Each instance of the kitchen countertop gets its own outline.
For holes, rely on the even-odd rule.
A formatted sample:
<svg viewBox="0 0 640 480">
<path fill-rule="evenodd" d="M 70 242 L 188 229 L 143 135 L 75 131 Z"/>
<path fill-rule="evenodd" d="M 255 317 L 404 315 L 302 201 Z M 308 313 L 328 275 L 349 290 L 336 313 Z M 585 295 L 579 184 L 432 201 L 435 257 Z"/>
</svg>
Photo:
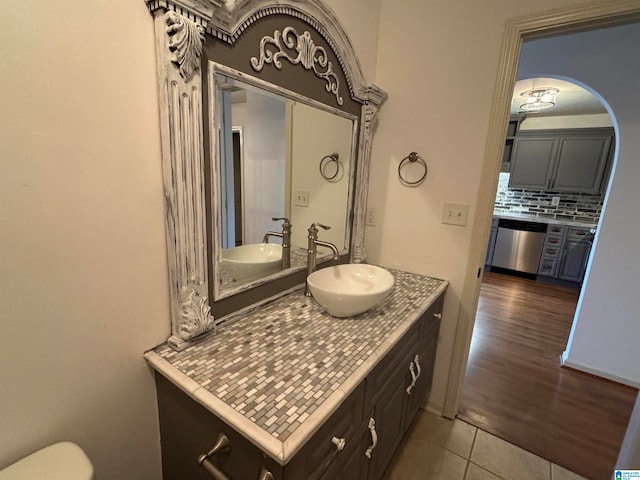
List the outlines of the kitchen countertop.
<svg viewBox="0 0 640 480">
<path fill-rule="evenodd" d="M 196 401 L 235 428 L 250 441 L 284 465 L 328 418 L 414 323 L 447 288 L 448 282 L 430 277 L 389 269 L 396 281 L 393 292 L 382 304 L 353 318 L 335 318 L 328 315 L 312 298 L 304 296 L 301 289 L 249 313 L 179 353 L 164 343 L 144 354 L 150 365 Z"/>
<path fill-rule="evenodd" d="M 583 227 L 593 229 L 597 228 L 597 223 L 580 221 L 565 219 L 558 219 L 546 217 L 539 217 L 534 215 L 522 214 L 516 214 L 512 213 L 508 214 L 502 213 L 494 213 L 493 218 L 510 219 L 528 221 L 547 224 L 565 225 L 572 226 Z"/>
</svg>

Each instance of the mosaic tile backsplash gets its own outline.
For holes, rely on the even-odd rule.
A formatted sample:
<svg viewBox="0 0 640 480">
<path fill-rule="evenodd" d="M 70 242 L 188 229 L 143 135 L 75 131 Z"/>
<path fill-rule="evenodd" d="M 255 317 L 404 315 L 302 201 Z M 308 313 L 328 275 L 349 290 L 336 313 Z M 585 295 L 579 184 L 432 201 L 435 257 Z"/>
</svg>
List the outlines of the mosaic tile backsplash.
<svg viewBox="0 0 640 480">
<path fill-rule="evenodd" d="M 509 173 L 502 172 L 500 176 L 494 211 L 495 215 L 504 214 L 529 215 L 542 218 L 571 221 L 592 223 L 596 224 L 599 219 L 603 204 L 604 195 L 596 195 L 575 193 L 571 194 L 559 192 L 540 191 L 534 190 L 508 189 Z M 560 197 L 559 206 L 552 206 L 551 202 L 554 196 Z"/>
<path fill-rule="evenodd" d="M 396 280 L 394 291 L 383 304 L 356 317 L 339 319 L 329 316 L 311 297 L 305 297 L 301 291 L 293 293 L 255 311 L 240 320 L 225 326 L 219 332 L 180 352 L 174 351 L 165 344 L 155 348 L 156 353 L 182 372 L 277 439 L 284 441 L 381 345 L 392 331 L 416 313 L 430 297 L 444 290 L 446 281 L 400 271 L 390 270 Z"/>
</svg>

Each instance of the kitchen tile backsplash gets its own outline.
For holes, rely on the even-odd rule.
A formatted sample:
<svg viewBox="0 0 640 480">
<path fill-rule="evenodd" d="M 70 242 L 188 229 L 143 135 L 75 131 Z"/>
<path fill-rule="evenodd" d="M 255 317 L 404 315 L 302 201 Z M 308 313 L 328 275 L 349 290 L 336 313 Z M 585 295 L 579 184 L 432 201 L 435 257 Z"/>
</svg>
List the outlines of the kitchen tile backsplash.
<svg viewBox="0 0 640 480">
<path fill-rule="evenodd" d="M 504 172 L 500 174 L 494 210 L 494 214 L 502 214 L 529 215 L 543 218 L 593 223 L 597 223 L 601 213 L 604 195 L 599 195 L 575 193 L 570 194 L 558 192 L 517 189 L 508 189 L 509 174 Z M 552 197 L 560 197 L 558 206 L 552 205 Z"/>
</svg>

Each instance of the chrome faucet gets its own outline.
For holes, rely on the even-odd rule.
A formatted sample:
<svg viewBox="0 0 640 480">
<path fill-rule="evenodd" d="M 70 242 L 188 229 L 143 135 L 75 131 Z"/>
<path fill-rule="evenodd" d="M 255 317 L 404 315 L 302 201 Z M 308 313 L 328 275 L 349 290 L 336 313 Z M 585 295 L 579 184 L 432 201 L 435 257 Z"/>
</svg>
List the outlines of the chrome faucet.
<svg viewBox="0 0 640 480">
<path fill-rule="evenodd" d="M 333 260 L 338 260 L 339 254 L 337 248 L 334 244 L 327 242 L 318 240 L 317 237 L 318 231 L 317 226 L 327 230 L 331 227 L 317 223 L 313 223 L 308 230 L 307 266 L 307 276 L 316 270 L 317 254 L 317 246 L 322 246 L 331 249 L 333 253 Z M 313 296 L 312 295 L 307 282 L 305 285 L 305 290 L 304 295 L 307 296 Z"/>
<path fill-rule="evenodd" d="M 263 238 L 263 243 L 268 243 L 269 236 L 273 236 L 282 238 L 282 268 L 286 269 L 290 268 L 290 259 L 291 237 L 291 228 L 292 226 L 288 219 L 284 217 L 281 218 L 275 217 L 271 219 L 274 221 L 283 221 L 282 228 L 281 232 L 268 231 Z"/>
</svg>

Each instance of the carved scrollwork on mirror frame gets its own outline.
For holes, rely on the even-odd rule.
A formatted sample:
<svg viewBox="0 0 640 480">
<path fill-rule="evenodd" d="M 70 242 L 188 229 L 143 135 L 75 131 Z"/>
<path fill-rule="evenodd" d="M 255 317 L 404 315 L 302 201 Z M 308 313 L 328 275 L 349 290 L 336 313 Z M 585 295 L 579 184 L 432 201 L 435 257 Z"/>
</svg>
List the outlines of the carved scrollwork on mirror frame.
<svg viewBox="0 0 640 480">
<path fill-rule="evenodd" d="M 190 77 L 193 71 L 198 69 L 200 64 L 200 58 L 202 54 L 202 48 L 205 38 L 205 32 L 203 27 L 188 19 L 171 11 L 166 13 L 165 17 L 167 26 L 167 35 L 171 38 L 168 47 L 170 51 L 175 52 L 172 60 L 178 67 L 182 78 L 186 80 Z"/>
<path fill-rule="evenodd" d="M 366 254 L 363 243 L 371 142 L 376 115 L 380 106 L 386 99 L 386 93 L 374 85 L 365 82 L 360 65 L 347 34 L 332 10 L 319 0 L 144 0 L 154 20 L 159 93 L 163 180 L 164 184 L 171 313 L 171 335 L 166 343 L 178 350 L 189 346 L 198 335 L 214 330 L 224 318 L 214 320 L 209 267 L 209 233 L 207 225 L 207 209 L 211 201 L 206 191 L 204 126 L 208 124 L 203 112 L 203 89 L 208 87 L 200 67 L 205 41 L 212 37 L 232 45 L 253 24 L 270 15 L 294 18 L 307 24 L 311 33 L 320 35 L 337 60 L 337 65 L 329 62 L 326 51 L 306 31 L 300 36 L 294 29 L 282 31 L 284 46 L 292 45 L 291 57 L 278 55 L 311 70 L 327 83 L 326 88 L 341 106 L 345 89 L 359 106 L 358 141 L 354 187 L 350 253 L 352 262 L 366 261 Z M 267 56 L 277 54 L 274 30 L 267 30 L 261 34 L 266 49 L 262 60 L 256 59 L 257 65 L 268 63 Z"/>
<path fill-rule="evenodd" d="M 282 68 L 281 58 L 285 58 L 294 65 L 300 64 L 307 70 L 313 70 L 316 76 L 326 81 L 325 90 L 334 95 L 339 106 L 343 104 L 343 100 L 339 92 L 340 85 L 339 80 L 333 69 L 333 65 L 328 59 L 326 50 L 322 47 L 315 44 L 308 30 L 299 35 L 293 27 L 286 27 L 281 31 L 275 29 L 274 36 L 264 36 L 259 45 L 260 58 L 252 57 L 251 62 L 252 68 L 258 72 L 262 70 L 265 64 L 272 64 L 278 69 Z M 294 57 L 291 53 L 292 49 L 298 53 Z M 270 50 L 269 46 L 275 47 L 275 51 Z"/>
</svg>

